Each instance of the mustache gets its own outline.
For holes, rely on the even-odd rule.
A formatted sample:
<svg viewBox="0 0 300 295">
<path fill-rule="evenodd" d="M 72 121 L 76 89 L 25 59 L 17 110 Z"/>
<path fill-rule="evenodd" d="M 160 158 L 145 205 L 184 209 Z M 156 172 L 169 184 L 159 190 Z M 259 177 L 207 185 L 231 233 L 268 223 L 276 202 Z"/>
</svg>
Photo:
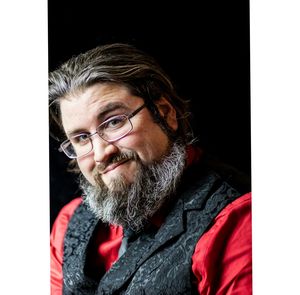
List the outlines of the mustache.
<svg viewBox="0 0 300 295">
<path fill-rule="evenodd" d="M 99 163 L 95 168 L 94 171 L 94 175 L 95 175 L 104 171 L 109 165 L 123 161 L 132 160 L 139 160 L 139 158 L 136 152 L 132 151 L 128 151 L 126 152 L 121 152 L 117 154 L 112 155 L 109 159 L 104 162 Z"/>
</svg>

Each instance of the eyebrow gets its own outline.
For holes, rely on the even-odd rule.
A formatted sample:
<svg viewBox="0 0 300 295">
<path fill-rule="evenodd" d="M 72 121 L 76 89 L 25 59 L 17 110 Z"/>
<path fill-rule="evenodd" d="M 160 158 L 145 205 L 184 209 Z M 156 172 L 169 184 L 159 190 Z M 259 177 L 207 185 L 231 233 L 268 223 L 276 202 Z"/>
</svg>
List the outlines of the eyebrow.
<svg viewBox="0 0 300 295">
<path fill-rule="evenodd" d="M 98 120 L 100 121 L 104 121 L 105 116 L 109 113 L 118 109 L 123 109 L 125 111 L 129 109 L 124 103 L 118 102 L 113 102 L 109 103 L 103 107 L 102 107 L 97 116 Z"/>
<path fill-rule="evenodd" d="M 107 104 L 103 107 L 100 108 L 102 109 L 98 112 L 97 119 L 101 122 L 105 121 L 107 114 L 118 109 L 123 109 L 125 113 L 129 108 L 123 103 L 119 102 L 112 102 Z M 85 131 L 86 130 L 82 128 L 78 128 L 74 130 L 71 130 L 73 131 L 66 133 L 67 137 L 72 137 L 82 133 L 89 133 Z M 101 124 L 100 122 L 99 124 Z"/>
</svg>

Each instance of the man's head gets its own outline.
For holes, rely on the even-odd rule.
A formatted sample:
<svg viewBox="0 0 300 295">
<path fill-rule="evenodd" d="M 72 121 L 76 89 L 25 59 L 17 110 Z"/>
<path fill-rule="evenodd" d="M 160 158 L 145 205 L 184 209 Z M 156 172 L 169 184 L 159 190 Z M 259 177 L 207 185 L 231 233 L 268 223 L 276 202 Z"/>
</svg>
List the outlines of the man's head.
<svg viewBox="0 0 300 295">
<path fill-rule="evenodd" d="M 100 47 L 73 58 L 56 71 L 50 74 L 50 92 L 51 113 L 56 122 L 60 124 L 67 138 L 62 147 L 65 152 L 76 160 L 81 172 L 86 180 L 81 181 L 82 187 L 87 195 L 87 201 L 95 213 L 105 221 L 126 226 L 131 225 L 135 230 L 139 230 L 150 217 L 159 209 L 174 190 L 184 167 L 185 156 L 184 147 L 189 138 L 188 122 L 186 120 L 186 103 L 177 96 L 169 79 L 153 59 L 131 46 L 122 44 L 115 44 Z M 133 225 L 133 220 L 138 221 Z"/>
</svg>

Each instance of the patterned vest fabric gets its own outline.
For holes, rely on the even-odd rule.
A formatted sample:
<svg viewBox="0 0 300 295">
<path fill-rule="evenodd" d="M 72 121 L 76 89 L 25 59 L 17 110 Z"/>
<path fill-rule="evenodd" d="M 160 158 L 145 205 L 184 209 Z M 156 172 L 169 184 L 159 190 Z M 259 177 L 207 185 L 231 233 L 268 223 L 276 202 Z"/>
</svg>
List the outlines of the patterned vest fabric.
<svg viewBox="0 0 300 295">
<path fill-rule="evenodd" d="M 198 294 L 196 288 L 192 282 L 194 278 L 192 272 L 192 262 L 191 258 L 198 240 L 209 227 L 212 221 L 223 208 L 249 190 L 241 186 L 233 186 L 218 174 L 212 171 L 206 174 L 190 169 L 180 187 L 177 198 L 160 229 L 151 228 L 140 234 L 135 241 L 131 243 L 128 249 L 104 275 L 98 281 L 88 275 L 85 268 L 87 259 L 89 243 L 99 222 L 92 214 L 84 204 L 80 205 L 75 212 L 69 224 L 65 239 L 63 272 L 64 278 L 64 295 L 117 294 L 143 294 L 156 295 L 163 294 L 167 295 L 186 294 Z"/>
</svg>

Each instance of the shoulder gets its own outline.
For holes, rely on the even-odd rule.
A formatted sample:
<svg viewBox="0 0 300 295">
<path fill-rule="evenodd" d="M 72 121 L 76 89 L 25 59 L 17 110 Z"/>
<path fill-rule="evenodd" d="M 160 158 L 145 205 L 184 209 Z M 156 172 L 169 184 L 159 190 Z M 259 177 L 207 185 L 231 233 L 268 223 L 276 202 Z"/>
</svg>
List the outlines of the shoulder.
<svg viewBox="0 0 300 295">
<path fill-rule="evenodd" d="M 225 289 L 229 290 L 233 287 L 241 292 L 236 294 L 250 294 L 252 274 L 252 241 L 251 218 L 251 193 L 246 193 L 229 204 L 215 217 L 210 228 L 204 233 L 197 243 L 193 257 L 193 269 L 194 273 L 200 282 L 199 287 L 204 294 L 211 294 L 207 290 L 214 288 L 217 290 Z"/>
<path fill-rule="evenodd" d="M 214 244 L 215 239 L 219 239 L 218 235 L 221 235 L 223 240 L 228 239 L 234 235 L 242 233 L 244 239 L 247 233 L 247 237 L 250 238 L 251 230 L 251 194 L 250 192 L 243 195 L 232 202 L 225 207 L 221 211 L 215 218 L 210 228 L 203 235 L 200 239 L 196 246 L 195 253 L 202 251 L 204 246 L 207 247 Z M 223 235 L 228 232 L 227 236 Z M 247 231 L 243 231 L 246 229 L 247 227 Z M 251 242 L 249 239 L 247 242 Z"/>
<path fill-rule="evenodd" d="M 251 192 L 249 192 L 241 196 L 229 204 L 219 213 L 215 219 L 215 223 L 221 222 L 230 219 L 246 216 L 251 217 Z"/>
<path fill-rule="evenodd" d="M 64 237 L 70 220 L 73 214 L 76 209 L 82 202 L 82 198 L 76 198 L 64 206 L 59 213 L 53 225 L 50 238 L 50 242 L 51 276 L 51 294 L 62 294 L 63 277 L 62 273 L 63 255 L 63 251 Z"/>
<path fill-rule="evenodd" d="M 61 223 L 65 221 L 69 221 L 71 218 L 74 212 L 82 202 L 83 201 L 81 197 L 79 197 L 74 199 L 65 205 L 60 211 L 56 219 L 55 223 Z"/>
<path fill-rule="evenodd" d="M 53 225 L 53 227 L 51 233 L 51 237 L 52 241 L 55 241 L 61 244 L 65 234 L 68 224 L 74 213 L 74 212 L 82 202 L 82 199 L 83 198 L 79 197 L 74 199 L 64 206 L 60 211 Z"/>
</svg>

